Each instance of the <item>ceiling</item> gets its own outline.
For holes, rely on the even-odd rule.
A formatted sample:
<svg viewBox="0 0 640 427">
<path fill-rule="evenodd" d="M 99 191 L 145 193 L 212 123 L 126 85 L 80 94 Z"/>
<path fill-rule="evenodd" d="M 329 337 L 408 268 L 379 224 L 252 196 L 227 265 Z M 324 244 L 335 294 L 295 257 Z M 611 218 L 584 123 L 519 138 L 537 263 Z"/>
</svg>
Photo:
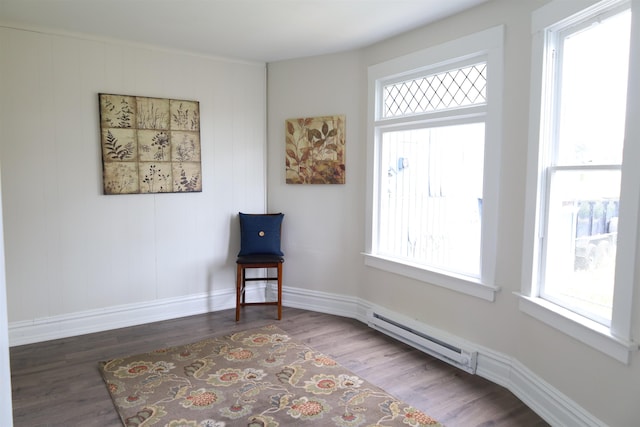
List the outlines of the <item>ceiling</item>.
<svg viewBox="0 0 640 427">
<path fill-rule="evenodd" d="M 0 0 L 0 25 L 47 31 L 88 34 L 97 37 L 111 38 L 216 56 L 252 61 L 267 62 L 339 52 L 363 47 L 435 21 L 482 3 L 488 0 Z"/>
</svg>

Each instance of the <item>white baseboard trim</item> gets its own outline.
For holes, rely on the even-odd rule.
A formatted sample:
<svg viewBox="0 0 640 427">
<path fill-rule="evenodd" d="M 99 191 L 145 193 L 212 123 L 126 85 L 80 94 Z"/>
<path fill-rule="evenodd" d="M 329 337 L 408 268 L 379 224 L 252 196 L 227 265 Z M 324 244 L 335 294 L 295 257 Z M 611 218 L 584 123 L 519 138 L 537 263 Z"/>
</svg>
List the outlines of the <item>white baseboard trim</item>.
<svg viewBox="0 0 640 427">
<path fill-rule="evenodd" d="M 507 355 L 499 353 L 476 344 L 472 343 L 473 347 L 478 349 L 478 358 L 476 374 L 509 390 L 552 426 L 575 427 L 607 427 L 604 423 L 566 396 L 536 375 L 520 362 Z M 370 302 L 354 298 L 320 292 L 296 289 L 294 298 L 283 300 L 291 302 L 287 306 L 354 318 L 362 322 L 367 323 L 366 311 L 374 306 Z M 461 342 L 466 341 L 459 337 L 451 336 L 457 341 Z M 432 330 L 431 326 L 424 324 L 424 330 Z M 397 318 L 404 317 L 398 313 Z"/>
<path fill-rule="evenodd" d="M 356 318 L 355 313 L 358 313 L 359 302 L 358 298 L 316 291 L 288 287 L 283 290 L 283 305 L 296 308 L 329 314 L 352 318 Z"/>
<path fill-rule="evenodd" d="M 227 309 L 235 307 L 235 289 L 230 288 L 210 294 L 195 295 L 113 307 L 26 321 L 10 322 L 9 327 L 9 346 L 21 345 L 80 335 Z M 476 374 L 508 389 L 552 426 L 572 426 L 605 427 L 604 423 L 539 377 L 520 362 L 508 356 L 474 344 L 478 351 L 478 358 Z M 367 324 L 367 311 L 374 305 L 359 298 L 317 291 L 286 287 L 283 291 L 283 305 L 290 307 L 353 318 Z M 248 289 L 247 299 L 258 300 L 271 290 L 263 285 Z M 424 324 L 425 331 L 431 326 Z"/>
<path fill-rule="evenodd" d="M 517 360 L 505 355 L 483 347 L 479 347 L 477 374 L 508 389 L 552 426 L 607 427 L 605 424 L 542 379 Z"/>
<path fill-rule="evenodd" d="M 512 360 L 512 372 L 509 389 L 528 406 L 553 426 L 607 427 L 607 425 L 580 406 L 568 397 L 560 392 L 531 371 L 517 360 Z"/>
<path fill-rule="evenodd" d="M 129 304 L 62 315 L 25 321 L 9 322 L 9 343 L 10 347 L 98 332 L 200 314 L 227 309 L 235 307 L 235 289 L 226 289 L 208 294 L 191 295 L 182 297 L 161 299 L 155 301 Z M 265 296 L 264 284 L 247 288 L 247 300 L 258 301 Z"/>
</svg>

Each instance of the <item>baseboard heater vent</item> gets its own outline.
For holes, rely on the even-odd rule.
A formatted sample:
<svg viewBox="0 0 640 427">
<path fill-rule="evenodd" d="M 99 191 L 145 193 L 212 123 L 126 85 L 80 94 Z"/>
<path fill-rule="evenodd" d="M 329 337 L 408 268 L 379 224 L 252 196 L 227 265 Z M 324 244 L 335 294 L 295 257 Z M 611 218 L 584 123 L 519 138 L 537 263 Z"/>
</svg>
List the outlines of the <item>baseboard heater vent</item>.
<svg viewBox="0 0 640 427">
<path fill-rule="evenodd" d="M 435 357 L 472 374 L 475 374 L 477 363 L 477 351 L 466 350 L 419 331 L 374 311 L 368 312 L 368 322 L 369 326 Z"/>
</svg>

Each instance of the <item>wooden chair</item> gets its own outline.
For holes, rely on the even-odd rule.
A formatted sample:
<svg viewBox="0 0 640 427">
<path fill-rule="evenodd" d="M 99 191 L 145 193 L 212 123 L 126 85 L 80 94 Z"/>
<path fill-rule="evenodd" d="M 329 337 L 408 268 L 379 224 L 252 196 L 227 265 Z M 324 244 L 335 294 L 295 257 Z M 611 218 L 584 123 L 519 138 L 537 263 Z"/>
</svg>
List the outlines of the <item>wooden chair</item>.
<svg viewBox="0 0 640 427">
<path fill-rule="evenodd" d="M 236 261 L 237 266 L 236 279 L 236 321 L 240 320 L 240 311 L 242 307 L 253 305 L 277 305 L 277 319 L 281 321 L 282 313 L 282 277 L 284 257 L 280 247 L 281 237 L 281 225 L 284 214 L 249 214 L 239 213 L 241 236 L 241 248 Z M 252 281 L 269 282 L 277 281 L 277 296 L 275 301 L 247 302 L 245 296 L 247 283 Z M 247 277 L 247 269 L 262 269 L 266 271 L 266 276 Z M 275 276 L 272 274 L 275 269 Z"/>
<path fill-rule="evenodd" d="M 284 258 L 279 256 L 259 255 L 249 255 L 251 256 L 238 257 L 237 262 L 236 299 L 236 321 L 240 320 L 240 311 L 241 307 L 252 305 L 277 305 L 277 319 L 281 321 L 282 313 L 282 266 L 284 262 Z M 253 281 L 277 281 L 277 301 L 253 302 L 247 302 L 245 299 L 246 283 Z M 267 273 L 272 269 L 276 269 L 276 276 L 256 277 L 247 277 L 246 272 L 247 269 L 267 269 Z"/>
</svg>

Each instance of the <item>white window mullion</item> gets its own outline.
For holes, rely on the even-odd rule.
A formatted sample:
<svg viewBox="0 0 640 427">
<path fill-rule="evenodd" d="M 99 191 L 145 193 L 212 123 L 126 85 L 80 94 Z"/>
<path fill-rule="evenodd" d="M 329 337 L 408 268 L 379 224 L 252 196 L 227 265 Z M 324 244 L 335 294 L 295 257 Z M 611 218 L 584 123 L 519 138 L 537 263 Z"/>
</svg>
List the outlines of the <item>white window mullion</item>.
<svg viewBox="0 0 640 427">
<path fill-rule="evenodd" d="M 503 68 L 504 60 L 504 54 L 501 46 L 492 46 L 488 53 L 491 59 L 487 65 L 487 72 L 488 102 L 486 118 L 484 164 L 485 171 L 499 171 L 502 157 L 503 91 L 504 72 Z M 497 240 L 499 233 L 499 209 L 500 175 L 496 173 L 485 173 L 483 184 L 483 201 L 482 205 L 483 217 L 481 235 L 482 242 L 481 247 L 481 254 L 495 254 L 491 256 L 481 256 L 480 263 L 482 282 L 487 285 L 495 286 Z M 502 30 L 499 36 L 504 37 Z"/>
<path fill-rule="evenodd" d="M 626 120 L 625 131 L 625 145 L 623 153 L 623 159 L 627 160 L 622 167 L 620 227 L 626 231 L 618 240 L 618 258 L 616 268 L 616 282 L 620 282 L 622 286 L 616 286 L 614 291 L 613 312 L 611 327 L 612 334 L 623 339 L 631 340 L 631 325 L 634 296 L 633 291 L 637 284 L 637 279 L 640 275 L 638 271 L 638 246 L 640 238 L 639 228 L 640 214 L 640 190 L 637 185 L 640 181 L 640 169 L 637 164 L 640 159 L 640 122 L 635 118 L 640 117 L 640 81 L 636 78 L 629 78 L 627 93 L 627 118 L 634 118 Z M 632 16 L 630 43 L 629 76 L 640 76 L 640 0 L 633 0 L 631 4 Z"/>
</svg>

